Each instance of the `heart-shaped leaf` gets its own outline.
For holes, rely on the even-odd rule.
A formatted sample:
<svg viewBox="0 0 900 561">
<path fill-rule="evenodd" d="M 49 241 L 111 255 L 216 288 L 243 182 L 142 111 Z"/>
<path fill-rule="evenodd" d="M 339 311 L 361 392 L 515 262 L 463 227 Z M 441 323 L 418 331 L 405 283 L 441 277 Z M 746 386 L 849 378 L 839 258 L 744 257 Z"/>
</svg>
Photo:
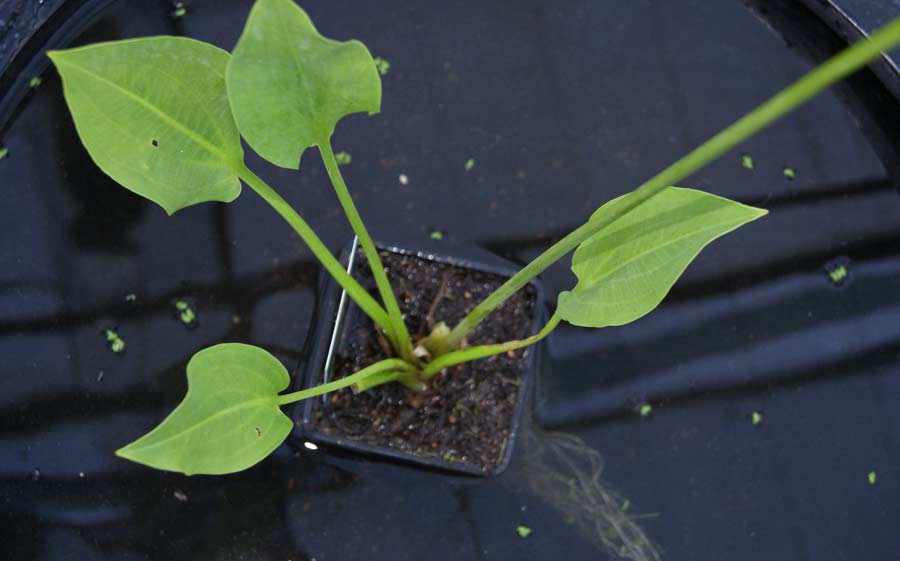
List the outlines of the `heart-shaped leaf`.
<svg viewBox="0 0 900 561">
<path fill-rule="evenodd" d="M 116 452 L 118 456 L 159 469 L 191 474 L 221 474 L 237 472 L 256 464 L 282 443 L 292 429 L 292 422 L 279 408 L 277 395 L 289 385 L 289 376 L 283 365 L 267 351 L 250 345 L 230 343 L 207 348 L 195 354 L 187 365 L 188 391 L 183 401 L 164 421 L 151 432 Z"/>
<path fill-rule="evenodd" d="M 281 167 L 297 168 L 303 151 L 308 147 L 328 141 L 337 123 L 343 116 L 357 112 L 377 113 L 380 109 L 381 83 L 375 64 L 367 48 L 358 41 L 338 42 L 324 37 L 318 33 L 307 14 L 291 0 L 258 0 L 252 8 L 241 37 L 233 51 L 227 72 L 228 92 L 236 122 L 241 133 L 254 150 L 269 161 Z"/>
<path fill-rule="evenodd" d="M 159 204 L 170 214 L 192 204 L 208 201 L 229 202 L 237 197 L 241 189 L 236 170 L 243 157 L 240 139 L 231 114 L 224 80 L 229 54 L 211 45 L 191 39 L 174 37 L 152 37 L 97 44 L 85 47 L 47 53 L 62 76 L 65 96 L 81 140 L 94 161 L 105 173 L 127 188 Z"/>
<path fill-rule="evenodd" d="M 705 246 L 718 237 L 766 214 L 765 210 L 748 206 L 697 190 L 669 187 L 627 213 L 581 244 L 574 253 L 572 269 L 578 278 L 576 288 L 559 294 L 558 311 L 562 318 L 572 324 L 588 327 L 622 326 L 650 312 L 659 304 L 688 265 Z M 628 203 L 629 194 L 610 201 L 596 211 L 591 220 L 596 219 L 619 205 Z"/>
</svg>

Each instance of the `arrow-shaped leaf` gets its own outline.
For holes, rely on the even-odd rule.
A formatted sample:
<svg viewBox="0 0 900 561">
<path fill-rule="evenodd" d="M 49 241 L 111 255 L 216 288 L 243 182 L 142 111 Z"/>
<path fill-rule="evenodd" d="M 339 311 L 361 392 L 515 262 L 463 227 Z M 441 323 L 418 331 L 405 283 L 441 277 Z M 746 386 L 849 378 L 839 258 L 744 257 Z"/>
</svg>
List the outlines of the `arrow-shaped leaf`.
<svg viewBox="0 0 900 561">
<path fill-rule="evenodd" d="M 229 343 L 207 348 L 195 354 L 187 366 L 188 392 L 181 404 L 154 430 L 116 452 L 118 456 L 159 469 L 191 474 L 222 474 L 241 471 L 260 461 L 284 441 L 292 427 L 292 421 L 279 409 L 278 394 L 289 385 L 289 376 L 283 365 L 267 351 L 250 345 Z"/>
<path fill-rule="evenodd" d="M 307 14 L 291 0 L 258 0 L 253 6 L 242 34 L 233 52 L 227 75 L 229 97 L 239 130 L 256 152 L 274 164 L 288 168 L 298 168 L 301 153 L 308 147 L 328 141 L 338 121 L 346 115 L 357 112 L 378 113 L 381 101 L 381 81 L 374 62 L 367 48 L 357 41 L 338 42 L 319 35 Z"/>
<path fill-rule="evenodd" d="M 227 98 L 225 72 L 229 58 L 228 53 L 211 45 L 191 39 L 165 36 L 104 43 L 48 53 L 62 77 L 65 96 L 81 140 L 94 161 L 105 173 L 127 188 L 159 204 L 170 214 L 189 205 L 206 201 L 232 201 L 242 190 L 235 169 L 242 161 L 242 150 Z"/>
<path fill-rule="evenodd" d="M 627 213 L 581 244 L 574 253 L 572 269 L 578 278 L 576 287 L 559 295 L 558 312 L 564 320 L 579 326 L 598 327 L 622 325 L 633 321 L 650 312 L 659 304 L 688 265 L 706 245 L 718 237 L 766 214 L 765 210 L 748 206 L 697 190 L 669 187 Z M 591 221 L 627 202 L 632 193 L 610 201 L 595 212 Z"/>
</svg>

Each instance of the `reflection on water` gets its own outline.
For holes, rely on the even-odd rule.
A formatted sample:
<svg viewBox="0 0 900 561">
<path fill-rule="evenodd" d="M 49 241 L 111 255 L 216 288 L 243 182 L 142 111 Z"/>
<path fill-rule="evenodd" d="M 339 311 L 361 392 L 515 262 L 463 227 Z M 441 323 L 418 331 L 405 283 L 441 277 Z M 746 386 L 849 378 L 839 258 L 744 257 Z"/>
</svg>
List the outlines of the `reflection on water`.
<svg viewBox="0 0 900 561">
<path fill-rule="evenodd" d="M 634 514 L 629 500 L 604 484 L 602 477 L 604 463 L 601 454 L 577 436 L 561 432 L 546 432 L 532 425 L 518 435 L 522 456 L 516 464 L 518 471 L 517 475 L 526 482 L 529 488 L 563 516 L 567 522 L 574 525 L 587 540 L 608 553 L 610 557 L 638 561 L 661 560 L 660 553 L 637 522 L 648 515 Z"/>
</svg>

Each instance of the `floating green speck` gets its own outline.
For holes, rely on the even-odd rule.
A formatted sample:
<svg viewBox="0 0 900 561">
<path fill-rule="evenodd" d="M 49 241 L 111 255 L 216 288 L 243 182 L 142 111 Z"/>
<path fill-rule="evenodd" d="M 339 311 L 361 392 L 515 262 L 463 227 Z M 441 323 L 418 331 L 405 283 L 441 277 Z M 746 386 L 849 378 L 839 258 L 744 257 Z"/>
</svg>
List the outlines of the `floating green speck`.
<svg viewBox="0 0 900 561">
<path fill-rule="evenodd" d="M 125 351 L 125 342 L 114 329 L 106 329 L 104 333 L 108 346 L 112 352 L 119 354 Z"/>
<path fill-rule="evenodd" d="M 840 265 L 835 268 L 827 272 L 830 279 L 833 283 L 838 284 L 842 282 L 846 279 L 848 273 L 846 268 L 844 265 Z"/>
<path fill-rule="evenodd" d="M 185 7 L 183 6 L 179 6 L 172 12 L 172 16 L 175 18 L 180 18 L 186 15 L 187 11 Z"/>
<path fill-rule="evenodd" d="M 831 283 L 836 287 L 840 287 L 850 281 L 851 269 L 851 262 L 848 256 L 838 256 L 825 264 L 823 269 Z"/>
<path fill-rule="evenodd" d="M 521 525 L 517 526 L 516 531 L 521 538 L 527 538 L 532 532 L 532 531 L 529 527 Z"/>
<path fill-rule="evenodd" d="M 649 416 L 652 412 L 653 408 L 650 404 L 643 404 L 638 409 L 640 416 L 645 417 Z"/>
<path fill-rule="evenodd" d="M 35 76 L 30 79 L 29 84 L 30 88 L 36 88 L 41 85 L 42 81 L 40 77 L 36 76 Z"/>
<path fill-rule="evenodd" d="M 430 238 L 433 240 L 439 241 L 443 240 L 444 236 L 443 232 L 439 230 L 432 230 L 430 233 Z"/>
<path fill-rule="evenodd" d="M 741 161 L 742 165 L 745 169 L 752 170 L 754 169 L 754 163 L 752 157 L 746 154 L 742 154 Z"/>
<path fill-rule="evenodd" d="M 628 509 L 630 506 L 630 500 L 626 499 L 625 499 L 621 507 L 621 509 L 623 512 L 628 510 Z"/>
<path fill-rule="evenodd" d="M 350 153 L 345 151 L 341 151 L 335 154 L 335 160 L 338 165 L 349 165 L 352 161 L 352 157 Z"/>
<path fill-rule="evenodd" d="M 465 171 L 469 171 L 474 167 L 475 163 L 474 159 L 470 158 L 465 162 Z"/>
<path fill-rule="evenodd" d="M 870 485 L 874 485 L 876 482 L 876 472 L 871 470 L 868 474 L 868 481 Z"/>
<path fill-rule="evenodd" d="M 196 314 L 190 303 L 184 300 L 180 299 L 174 301 L 174 305 L 179 321 L 187 327 L 192 328 L 196 326 L 197 318 Z"/>
<path fill-rule="evenodd" d="M 387 60 L 381 57 L 374 57 L 374 61 L 376 68 L 381 76 L 386 75 L 390 69 L 391 65 Z"/>
<path fill-rule="evenodd" d="M 788 167 L 784 168 L 783 173 L 784 177 L 790 180 L 794 180 L 796 176 L 796 173 L 794 169 Z"/>
<path fill-rule="evenodd" d="M 756 411 L 755 411 L 751 413 L 751 421 L 753 425 L 753 426 L 757 426 L 761 424 L 763 418 L 762 414 Z"/>
<path fill-rule="evenodd" d="M 4 159 L 8 154 L 9 152 L 8 148 L 4 147 L 0 147 L 0 159 Z"/>
<path fill-rule="evenodd" d="M 188 308 L 180 312 L 180 318 L 183 324 L 190 324 L 196 321 L 196 317 L 194 311 Z"/>
</svg>

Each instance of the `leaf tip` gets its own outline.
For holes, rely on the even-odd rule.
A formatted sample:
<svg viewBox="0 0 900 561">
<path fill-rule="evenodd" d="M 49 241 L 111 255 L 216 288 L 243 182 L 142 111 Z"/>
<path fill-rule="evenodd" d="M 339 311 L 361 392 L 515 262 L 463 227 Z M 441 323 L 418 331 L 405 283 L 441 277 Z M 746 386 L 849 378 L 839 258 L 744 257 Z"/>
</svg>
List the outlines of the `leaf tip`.
<svg viewBox="0 0 900 561">
<path fill-rule="evenodd" d="M 136 461 L 135 457 L 132 453 L 132 448 L 134 443 L 130 443 L 116 450 L 115 450 L 114 454 L 118 457 L 131 461 Z"/>
<path fill-rule="evenodd" d="M 767 209 L 756 207 L 751 206 L 748 208 L 752 210 L 752 214 L 746 222 L 751 222 L 763 217 L 770 213 Z"/>
<path fill-rule="evenodd" d="M 57 68 L 60 68 L 63 62 L 68 58 L 70 54 L 74 49 L 54 49 L 52 50 L 47 50 L 45 54 Z"/>
<path fill-rule="evenodd" d="M 46 50 L 46 55 L 50 60 L 53 65 L 59 70 L 61 65 L 62 59 L 65 51 L 59 50 Z"/>
</svg>

